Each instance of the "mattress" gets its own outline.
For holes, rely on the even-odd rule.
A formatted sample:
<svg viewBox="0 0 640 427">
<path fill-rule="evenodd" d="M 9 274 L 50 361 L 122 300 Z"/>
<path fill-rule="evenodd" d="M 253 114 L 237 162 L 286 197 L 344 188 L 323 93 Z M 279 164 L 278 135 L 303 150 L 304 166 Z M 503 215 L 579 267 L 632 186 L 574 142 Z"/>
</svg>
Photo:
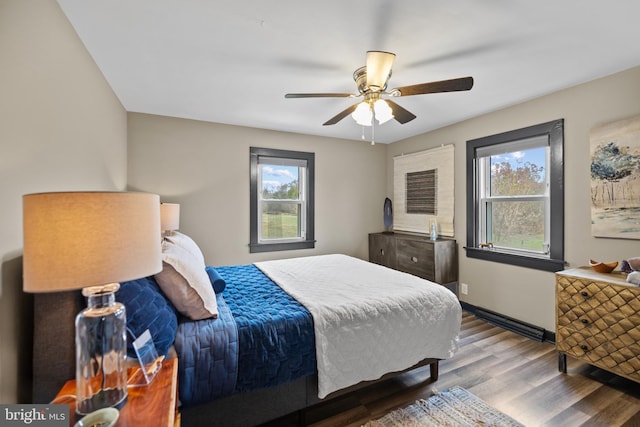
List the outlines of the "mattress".
<svg viewBox="0 0 640 427">
<path fill-rule="evenodd" d="M 376 380 L 386 373 L 404 370 L 426 358 L 447 359 L 458 350 L 458 337 L 461 321 L 461 306 L 455 295 L 443 286 L 406 273 L 341 254 L 331 254 L 260 262 L 255 265 L 309 310 L 314 318 L 318 379 L 318 397 L 323 398 L 333 392 L 363 381 Z"/>
</svg>

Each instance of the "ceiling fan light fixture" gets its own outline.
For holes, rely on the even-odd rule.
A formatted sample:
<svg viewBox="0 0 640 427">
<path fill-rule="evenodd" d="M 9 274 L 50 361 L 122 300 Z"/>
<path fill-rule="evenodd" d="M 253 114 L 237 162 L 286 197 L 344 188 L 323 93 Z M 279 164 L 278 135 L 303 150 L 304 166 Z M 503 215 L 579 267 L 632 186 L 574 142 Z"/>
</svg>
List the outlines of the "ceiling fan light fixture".
<svg viewBox="0 0 640 427">
<path fill-rule="evenodd" d="M 377 51 L 368 51 L 366 61 L 366 83 L 370 90 L 378 92 L 384 91 L 387 85 L 387 81 L 390 76 L 393 63 L 395 58 L 395 54 L 389 52 Z"/>
<path fill-rule="evenodd" d="M 356 122 L 360 125 L 365 126 L 372 126 L 373 112 L 369 103 L 364 101 L 358 105 L 351 115 Z"/>
<path fill-rule="evenodd" d="M 390 120 L 394 118 L 393 112 L 391 108 L 386 101 L 382 99 L 378 99 L 373 105 L 374 114 L 377 121 L 381 124 L 385 123 Z"/>
</svg>

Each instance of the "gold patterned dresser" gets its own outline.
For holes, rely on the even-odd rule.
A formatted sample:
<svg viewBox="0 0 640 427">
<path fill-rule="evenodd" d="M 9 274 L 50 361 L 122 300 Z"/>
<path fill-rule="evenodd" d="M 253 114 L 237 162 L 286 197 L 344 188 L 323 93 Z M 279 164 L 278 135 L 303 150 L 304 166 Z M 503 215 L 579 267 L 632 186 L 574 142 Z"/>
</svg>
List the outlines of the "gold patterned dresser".
<svg viewBox="0 0 640 427">
<path fill-rule="evenodd" d="M 626 276 L 621 273 L 604 274 L 595 272 L 590 267 L 581 267 L 556 273 L 556 347 L 559 353 L 559 370 L 566 373 L 566 354 L 636 382 L 640 382 L 640 288 L 626 282 Z"/>
</svg>

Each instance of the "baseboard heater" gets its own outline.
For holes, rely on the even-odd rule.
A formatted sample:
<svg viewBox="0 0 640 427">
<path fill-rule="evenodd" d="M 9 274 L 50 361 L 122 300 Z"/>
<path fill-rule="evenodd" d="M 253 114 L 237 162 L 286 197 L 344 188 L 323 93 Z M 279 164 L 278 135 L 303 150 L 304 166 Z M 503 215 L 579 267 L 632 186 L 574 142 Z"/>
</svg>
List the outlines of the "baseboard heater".
<svg viewBox="0 0 640 427">
<path fill-rule="evenodd" d="M 490 323 L 510 331 L 517 333 L 526 337 L 540 342 L 547 341 L 555 342 L 555 336 L 551 337 L 549 333 L 545 329 L 492 311 L 463 302 L 461 302 L 462 308 L 467 311 L 473 314 L 477 317 Z"/>
</svg>

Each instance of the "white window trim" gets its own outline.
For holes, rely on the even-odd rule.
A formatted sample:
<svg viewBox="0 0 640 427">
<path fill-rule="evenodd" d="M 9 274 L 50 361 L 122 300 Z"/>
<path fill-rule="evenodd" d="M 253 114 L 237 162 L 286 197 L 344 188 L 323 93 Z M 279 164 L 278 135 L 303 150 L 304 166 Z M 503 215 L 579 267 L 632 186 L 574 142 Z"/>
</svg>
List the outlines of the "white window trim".
<svg viewBox="0 0 640 427">
<path fill-rule="evenodd" d="M 522 140 L 495 145 L 493 150 L 477 150 L 482 154 L 477 156 L 477 179 L 479 183 L 478 208 L 479 223 L 478 232 L 478 241 L 484 243 L 493 241 L 488 225 L 489 221 L 489 204 L 496 202 L 524 202 L 531 201 L 544 203 L 544 248 L 539 251 L 501 246 L 493 244 L 494 249 L 518 255 L 534 256 L 544 258 L 549 258 L 551 213 L 550 206 L 550 184 L 549 177 L 550 151 L 547 139 L 537 138 L 537 142 Z M 490 196 L 491 170 L 490 160 L 492 155 L 545 147 L 545 190 L 543 194 L 535 195 Z"/>
<path fill-rule="evenodd" d="M 266 239 L 262 238 L 262 221 L 258 221 L 258 242 L 262 244 L 277 243 L 284 243 L 306 241 L 306 235 L 307 213 L 308 207 L 307 198 L 308 168 L 305 162 L 305 166 L 298 165 L 298 199 L 264 199 L 262 196 L 262 191 L 258 191 L 258 218 L 262 218 L 263 210 L 263 206 L 267 203 L 272 202 L 299 205 L 300 218 L 299 222 L 300 232 L 300 236 L 296 238 L 274 238 Z M 262 168 L 258 167 L 258 189 L 263 188 L 262 183 Z M 275 164 L 268 161 L 260 162 L 259 160 L 259 164 Z"/>
</svg>

